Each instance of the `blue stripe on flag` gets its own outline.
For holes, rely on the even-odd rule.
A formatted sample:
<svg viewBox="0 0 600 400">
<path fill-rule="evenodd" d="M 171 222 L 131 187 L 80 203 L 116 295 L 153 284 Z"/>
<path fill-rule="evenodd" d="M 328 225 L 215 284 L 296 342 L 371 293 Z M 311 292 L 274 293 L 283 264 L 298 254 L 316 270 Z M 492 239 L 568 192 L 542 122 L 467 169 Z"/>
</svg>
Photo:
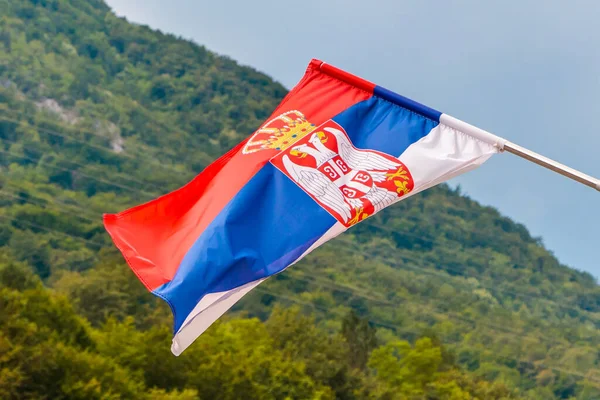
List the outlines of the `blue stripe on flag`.
<svg viewBox="0 0 600 400">
<path fill-rule="evenodd" d="M 436 110 L 419 103 L 396 93 L 382 87 L 376 86 L 373 91 L 374 95 L 382 98 L 393 103 L 401 106 L 407 109 L 438 122 L 442 113 Z"/>
<path fill-rule="evenodd" d="M 396 157 L 400 156 L 409 146 L 428 134 L 438 123 L 394 104 L 376 97 L 372 97 L 355 105 L 336 116 L 333 120 L 343 126 L 355 147 L 380 151 Z"/>
</svg>

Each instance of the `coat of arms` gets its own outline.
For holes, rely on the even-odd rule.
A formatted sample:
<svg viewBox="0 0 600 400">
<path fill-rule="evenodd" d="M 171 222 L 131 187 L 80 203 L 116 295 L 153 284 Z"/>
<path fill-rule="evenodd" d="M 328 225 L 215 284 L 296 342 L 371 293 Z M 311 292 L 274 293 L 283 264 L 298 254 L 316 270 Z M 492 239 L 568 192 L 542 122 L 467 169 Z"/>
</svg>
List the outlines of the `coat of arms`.
<svg viewBox="0 0 600 400">
<path fill-rule="evenodd" d="M 343 128 L 334 121 L 330 120 L 320 126 L 312 129 L 310 134 L 306 135 L 271 159 L 271 163 L 288 176 L 333 216 L 347 227 L 355 224 L 393 203 L 413 189 L 414 185 L 410 172 L 397 158 L 375 150 L 364 150 L 355 148 Z"/>
</svg>

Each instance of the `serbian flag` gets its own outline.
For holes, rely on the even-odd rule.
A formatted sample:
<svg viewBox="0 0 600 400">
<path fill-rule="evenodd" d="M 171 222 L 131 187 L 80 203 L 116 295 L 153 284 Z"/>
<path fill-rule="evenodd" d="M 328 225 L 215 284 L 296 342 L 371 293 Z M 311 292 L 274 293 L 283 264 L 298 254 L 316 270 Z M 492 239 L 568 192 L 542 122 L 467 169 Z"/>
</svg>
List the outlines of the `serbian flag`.
<svg viewBox="0 0 600 400">
<path fill-rule="evenodd" d="M 467 133 L 449 125 L 452 118 L 318 60 L 312 60 L 303 77 L 278 106 L 268 120 L 244 141 L 218 159 L 182 188 L 151 201 L 120 213 L 104 215 L 105 227 L 133 271 L 148 289 L 169 304 L 174 316 L 174 336 L 171 350 L 177 356 L 223 314 L 247 293 L 271 276 L 281 272 L 330 239 L 392 204 L 480 165 L 501 148 L 493 137 Z"/>
</svg>

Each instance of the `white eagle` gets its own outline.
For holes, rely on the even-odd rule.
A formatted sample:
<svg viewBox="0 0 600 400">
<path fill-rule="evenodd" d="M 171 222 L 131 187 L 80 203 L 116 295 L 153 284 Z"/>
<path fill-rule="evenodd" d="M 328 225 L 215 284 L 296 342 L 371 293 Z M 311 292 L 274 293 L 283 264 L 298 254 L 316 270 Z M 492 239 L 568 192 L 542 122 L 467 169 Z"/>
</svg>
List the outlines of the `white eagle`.
<svg viewBox="0 0 600 400">
<path fill-rule="evenodd" d="M 285 154 L 282 159 L 284 166 L 294 181 L 321 203 L 338 213 L 346 224 L 351 217 L 351 212 L 353 208 L 357 209 L 363 206 L 361 199 L 368 200 L 377 212 L 391 204 L 398 199 L 398 193 L 373 185 L 365 195 L 359 198 L 347 198 L 337 184 L 333 182 L 317 169 L 296 164 Z M 338 129 L 327 127 L 322 129 L 336 136 L 338 154 L 324 146 L 316 132 L 311 135 L 309 142 L 314 147 L 304 144 L 293 147 L 292 149 L 310 155 L 316 160 L 317 168 L 339 154 L 351 170 L 356 172 L 363 171 L 370 174 L 374 182 L 383 182 L 386 178 L 385 174 L 401 166 L 400 162 L 395 162 L 374 152 L 366 150 L 359 150 L 353 147 L 345 133 Z M 345 177 L 355 175 L 348 172 Z"/>
</svg>

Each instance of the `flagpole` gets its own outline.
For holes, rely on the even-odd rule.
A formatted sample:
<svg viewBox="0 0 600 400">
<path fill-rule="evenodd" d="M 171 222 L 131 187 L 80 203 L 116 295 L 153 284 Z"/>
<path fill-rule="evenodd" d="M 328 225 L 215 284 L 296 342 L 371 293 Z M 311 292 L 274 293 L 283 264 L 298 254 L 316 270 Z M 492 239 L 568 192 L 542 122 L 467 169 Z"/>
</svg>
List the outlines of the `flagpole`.
<svg viewBox="0 0 600 400">
<path fill-rule="evenodd" d="M 504 145 L 504 150 L 525 159 L 558 173 L 564 176 L 574 180 L 597 190 L 600 191 L 600 180 L 574 169 L 546 157 L 532 151 L 510 142 L 506 142 Z"/>
<path fill-rule="evenodd" d="M 386 100 L 406 108 L 412 111 L 430 118 L 475 138 L 495 146 L 500 151 L 506 151 L 534 163 L 595 189 L 600 192 L 600 180 L 541 155 L 453 117 L 430 108 L 398 94 L 376 85 L 371 82 L 319 60 L 313 60 L 315 66 L 322 72 L 356 87 L 362 90 L 370 92 Z"/>
</svg>

